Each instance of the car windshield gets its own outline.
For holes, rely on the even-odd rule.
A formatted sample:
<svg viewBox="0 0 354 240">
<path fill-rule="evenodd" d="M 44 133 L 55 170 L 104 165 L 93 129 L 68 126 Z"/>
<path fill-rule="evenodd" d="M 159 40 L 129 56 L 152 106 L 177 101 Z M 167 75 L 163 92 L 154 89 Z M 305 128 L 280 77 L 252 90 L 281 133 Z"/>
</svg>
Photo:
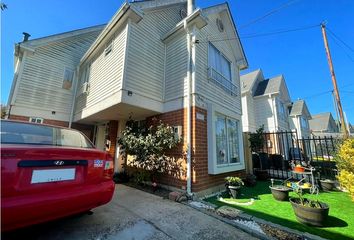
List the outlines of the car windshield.
<svg viewBox="0 0 354 240">
<path fill-rule="evenodd" d="M 64 146 L 70 147 L 89 148 L 93 148 L 93 147 L 89 140 L 82 134 L 80 132 L 68 129 L 52 127 L 48 126 L 6 121 L 2 121 L 1 126 L 1 144 L 30 144 L 41 145 Z"/>
</svg>

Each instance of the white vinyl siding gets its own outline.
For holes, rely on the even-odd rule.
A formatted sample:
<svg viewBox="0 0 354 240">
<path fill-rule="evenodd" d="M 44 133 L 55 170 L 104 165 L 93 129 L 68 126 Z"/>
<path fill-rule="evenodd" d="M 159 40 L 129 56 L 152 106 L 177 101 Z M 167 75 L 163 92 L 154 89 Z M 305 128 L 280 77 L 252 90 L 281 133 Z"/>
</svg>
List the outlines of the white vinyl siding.
<svg viewBox="0 0 354 240">
<path fill-rule="evenodd" d="M 187 92 L 186 86 L 187 66 L 186 62 L 188 57 L 186 36 L 184 34 L 180 34 L 172 40 L 166 44 L 166 63 L 165 86 L 165 101 L 171 100 L 180 97 L 184 96 Z"/>
<path fill-rule="evenodd" d="M 51 42 L 45 45 L 36 47 L 35 52 L 26 54 L 22 61 L 22 65 L 23 70 L 19 76 L 18 83 L 18 90 L 15 96 L 14 105 L 11 110 L 12 114 L 24 115 L 30 116 L 32 109 L 45 114 L 44 118 L 48 118 L 56 120 L 68 121 L 71 109 L 73 99 L 73 87 L 68 90 L 63 88 L 63 82 L 65 69 L 75 70 L 81 58 L 98 35 L 100 31 L 95 31 Z M 50 114 L 52 111 L 56 111 L 55 115 Z M 25 113 L 23 109 L 29 110 Z"/>
<path fill-rule="evenodd" d="M 181 5 L 150 12 L 149 11 L 145 12 L 143 19 L 136 24 L 134 23 L 131 24 L 131 32 L 129 37 L 129 41 L 127 57 L 127 64 L 126 75 L 124 85 L 125 89 L 150 98 L 159 101 L 163 101 L 164 89 L 164 84 L 165 48 L 165 44 L 161 41 L 161 37 L 169 31 L 181 20 L 179 14 L 181 7 Z"/>
<path fill-rule="evenodd" d="M 80 66 L 80 74 L 79 74 L 81 81 L 79 88 L 87 81 L 89 84 L 89 90 L 88 94 L 82 94 L 78 92 L 76 101 L 75 115 L 88 108 L 103 101 L 110 96 L 122 89 L 122 85 L 124 68 L 124 60 L 126 48 L 127 36 L 127 24 L 124 24 L 121 28 L 117 29 L 112 40 L 112 44 L 114 45 L 114 49 L 106 56 L 106 49 L 105 45 L 93 53 L 92 59 L 88 59 L 87 62 Z M 97 112 L 104 110 L 98 107 L 94 110 Z M 116 99 L 117 103 L 121 99 Z"/>
<path fill-rule="evenodd" d="M 231 45 L 235 42 L 229 41 L 214 41 L 211 39 L 227 39 L 228 35 L 224 32 L 219 32 L 218 28 L 216 24 L 216 19 L 221 17 L 217 14 L 208 14 L 208 25 L 198 31 L 197 37 L 200 41 L 200 43 L 196 45 L 196 83 L 195 81 L 196 89 L 196 93 L 201 95 L 213 103 L 220 104 L 229 110 L 239 114 L 241 114 L 241 104 L 240 87 L 239 70 L 235 63 L 238 56 L 234 56 Z M 225 58 L 231 61 L 231 82 L 235 85 L 237 93 L 236 96 L 227 93 L 222 87 L 216 86 L 214 82 L 208 80 L 208 75 L 209 61 L 208 57 L 209 47 L 209 41 L 225 56 Z M 226 28 L 232 28 L 227 18 L 223 18 L 223 23 Z"/>
</svg>

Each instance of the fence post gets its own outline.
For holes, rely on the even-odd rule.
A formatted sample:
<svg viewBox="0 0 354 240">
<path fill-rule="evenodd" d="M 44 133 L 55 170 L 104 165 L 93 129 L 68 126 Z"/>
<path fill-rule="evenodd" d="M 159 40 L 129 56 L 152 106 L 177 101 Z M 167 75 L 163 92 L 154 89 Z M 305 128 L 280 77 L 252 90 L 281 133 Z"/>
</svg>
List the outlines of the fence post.
<svg viewBox="0 0 354 240">
<path fill-rule="evenodd" d="M 243 134 L 243 138 L 244 154 L 244 159 L 246 171 L 246 173 L 251 174 L 253 174 L 253 169 L 252 154 L 249 139 L 250 135 L 248 132 L 244 132 Z"/>
</svg>

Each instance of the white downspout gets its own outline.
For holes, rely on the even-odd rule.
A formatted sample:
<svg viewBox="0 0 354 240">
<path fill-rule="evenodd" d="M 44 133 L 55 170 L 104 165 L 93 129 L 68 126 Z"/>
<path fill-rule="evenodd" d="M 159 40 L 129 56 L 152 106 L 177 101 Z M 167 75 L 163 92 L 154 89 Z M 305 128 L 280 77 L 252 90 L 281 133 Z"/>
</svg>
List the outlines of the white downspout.
<svg viewBox="0 0 354 240">
<path fill-rule="evenodd" d="M 74 112 L 76 99 L 77 90 L 79 82 L 79 65 L 76 69 L 75 76 L 75 78 L 74 78 L 76 81 L 74 85 L 74 90 L 72 103 L 70 115 L 69 124 L 68 128 L 69 127 L 70 129 L 72 124 Z"/>
<path fill-rule="evenodd" d="M 186 155 L 187 161 L 187 194 L 191 196 L 191 85 L 191 75 L 192 77 L 191 70 L 192 72 L 191 65 L 191 35 L 187 26 L 187 23 L 185 19 L 184 24 L 184 28 L 186 32 L 187 42 L 188 57 L 187 62 L 187 139 L 186 137 L 187 143 L 187 157 Z"/>
<path fill-rule="evenodd" d="M 191 172 L 192 168 L 191 163 L 191 91 L 192 73 L 193 69 L 192 68 L 192 35 L 189 30 L 188 28 L 186 18 L 184 21 L 184 30 L 186 31 L 187 45 L 188 56 L 187 63 L 187 102 L 187 109 L 187 144 L 187 194 L 190 195 L 192 194 L 191 187 L 192 180 L 191 177 Z M 194 10 L 194 0 L 188 0 L 187 5 L 187 14 L 188 16 L 192 14 Z"/>
</svg>

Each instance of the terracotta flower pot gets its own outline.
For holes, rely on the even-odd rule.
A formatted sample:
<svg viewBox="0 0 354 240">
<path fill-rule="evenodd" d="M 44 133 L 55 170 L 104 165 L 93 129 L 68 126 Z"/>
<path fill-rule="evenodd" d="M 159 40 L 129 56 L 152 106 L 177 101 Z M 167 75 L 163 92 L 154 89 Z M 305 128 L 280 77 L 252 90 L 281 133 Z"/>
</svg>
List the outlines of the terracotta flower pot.
<svg viewBox="0 0 354 240">
<path fill-rule="evenodd" d="M 304 172 L 305 170 L 305 168 L 304 167 L 296 166 L 295 166 L 293 170 L 293 171 L 298 172 Z"/>
</svg>

